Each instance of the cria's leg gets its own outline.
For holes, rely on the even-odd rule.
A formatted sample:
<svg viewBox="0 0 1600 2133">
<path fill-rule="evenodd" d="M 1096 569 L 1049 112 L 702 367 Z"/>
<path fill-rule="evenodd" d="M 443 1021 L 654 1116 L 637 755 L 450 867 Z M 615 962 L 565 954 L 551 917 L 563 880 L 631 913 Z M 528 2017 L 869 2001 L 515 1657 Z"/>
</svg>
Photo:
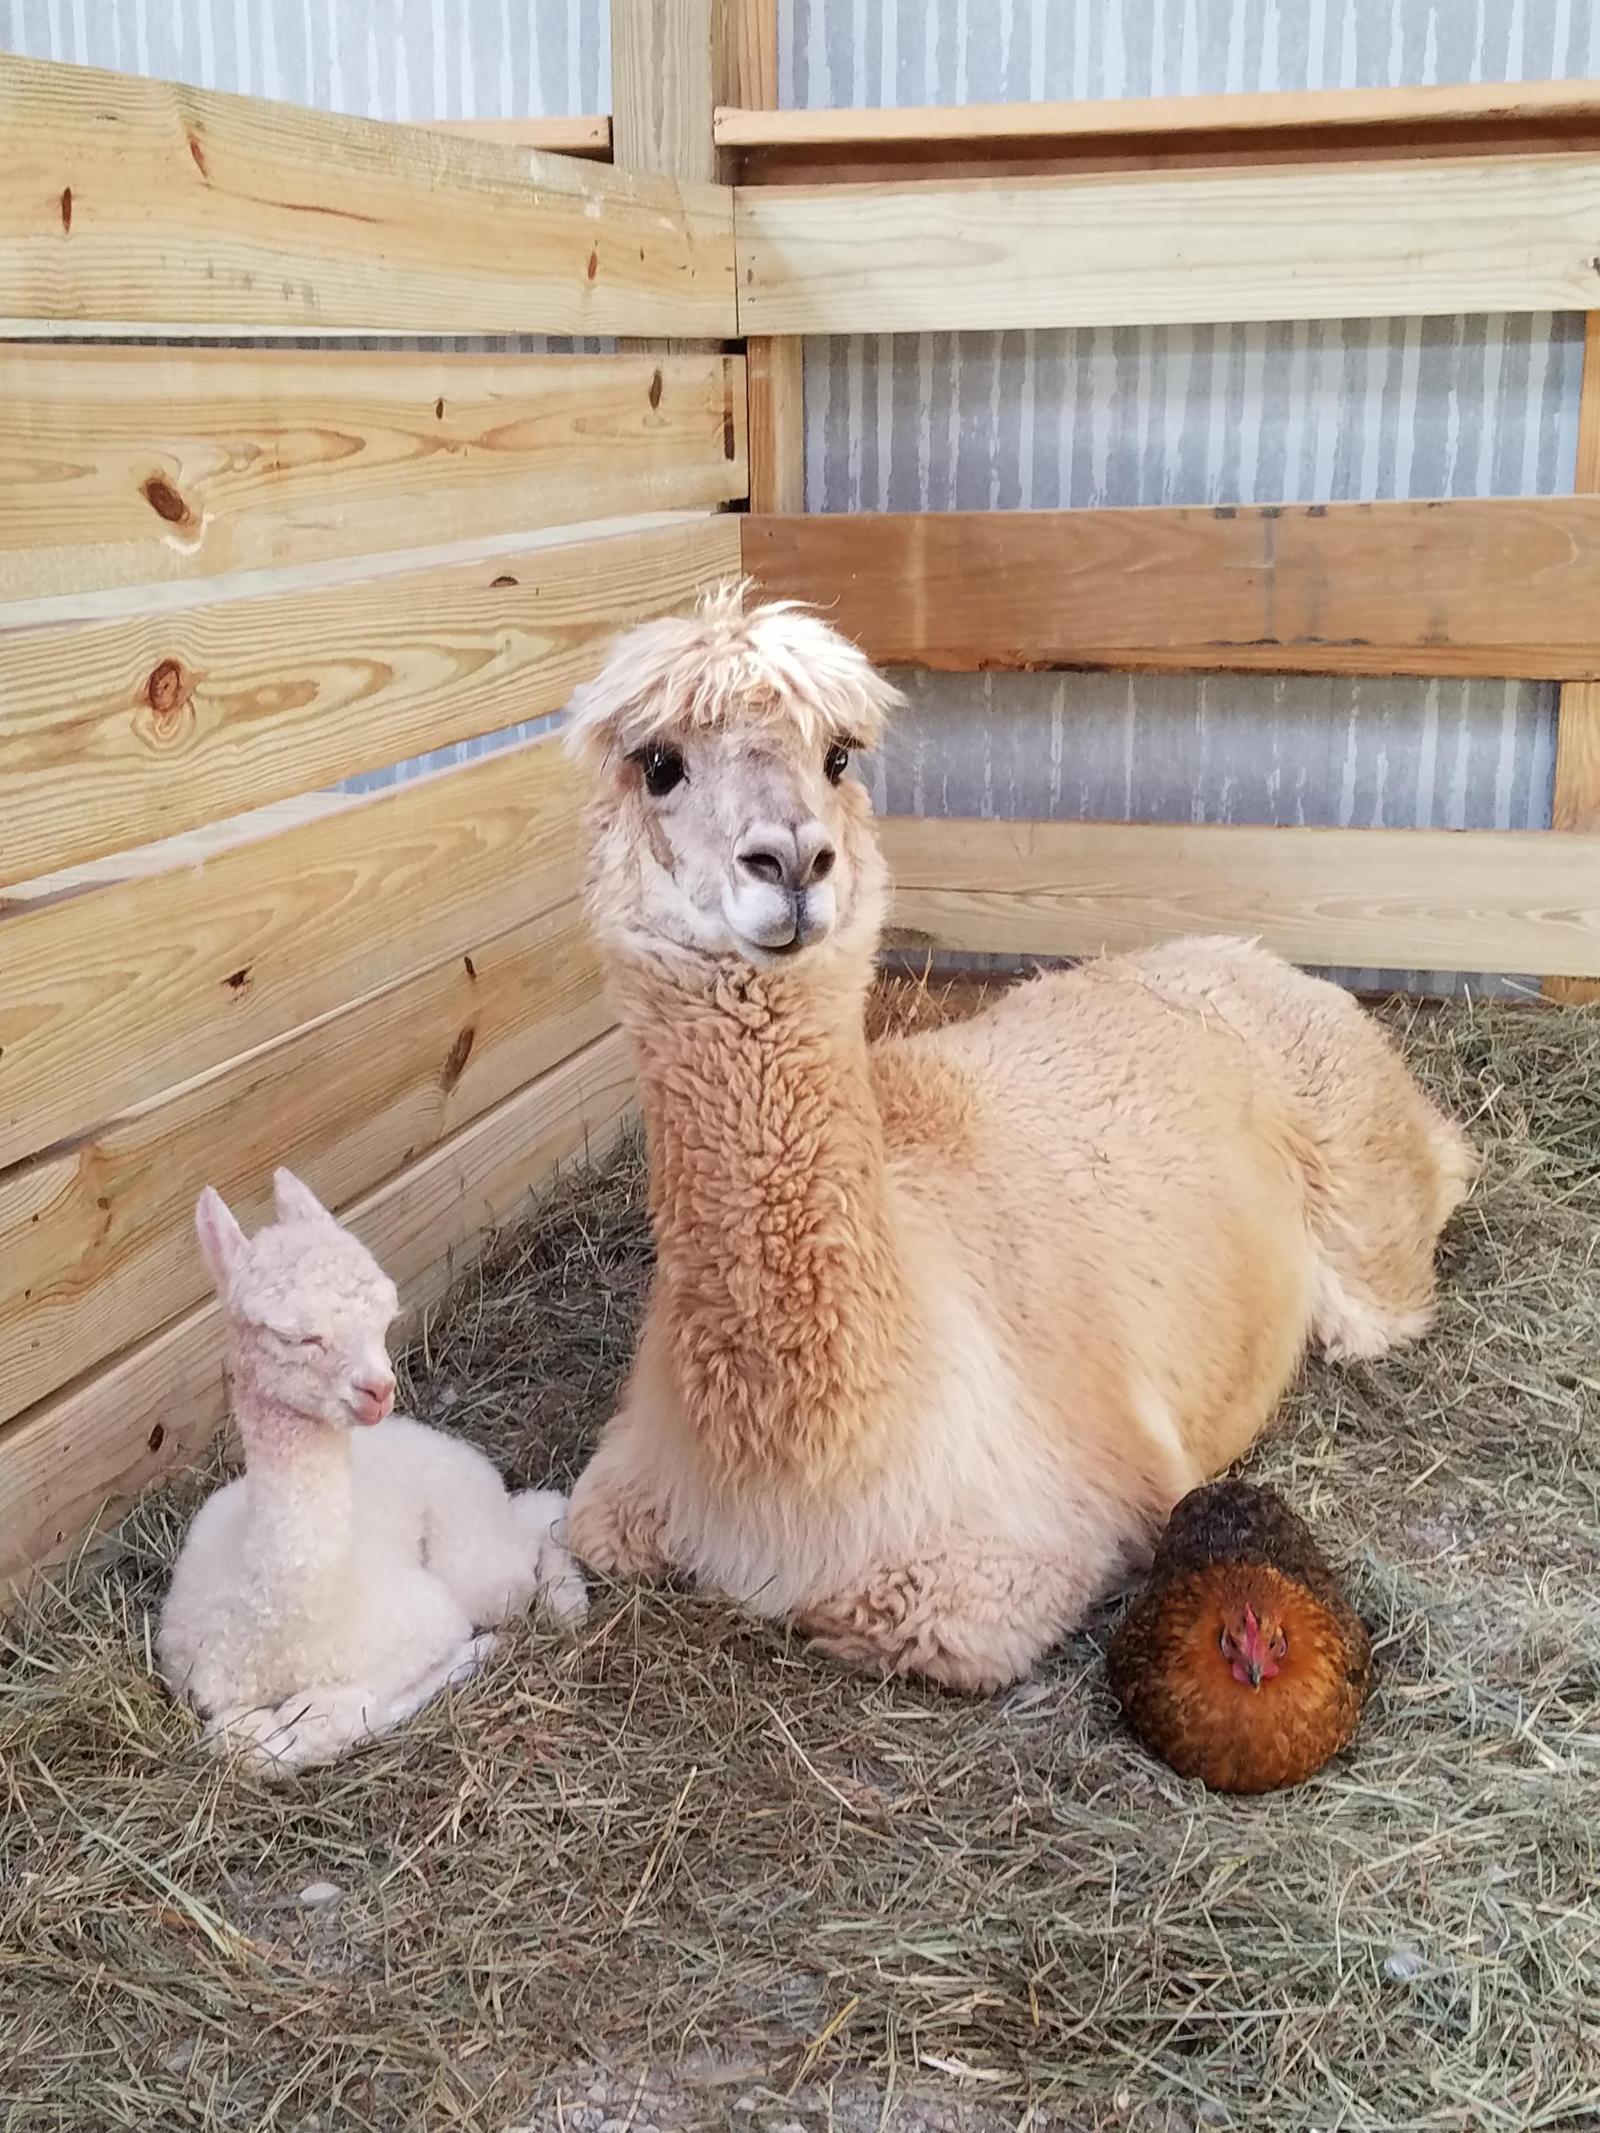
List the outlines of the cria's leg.
<svg viewBox="0 0 1600 2133">
<path fill-rule="evenodd" d="M 488 1633 L 467 1640 L 405 1689 L 385 1696 L 360 1683 L 311 1689 L 288 1698 L 276 1707 L 236 1708 L 219 1713 L 207 1728 L 202 1742 L 215 1753 L 232 1756 L 272 1777 L 332 1762 L 363 1740 L 385 1734 L 415 1714 L 447 1688 L 471 1678 L 494 1652 L 498 1639 Z"/>
<path fill-rule="evenodd" d="M 953 1689 L 976 1693 L 990 1692 L 1025 1676 L 1038 1658 L 1074 1625 L 1094 1595 L 1095 1585 L 1057 1560 L 966 1550 L 948 1556 L 881 1568 L 860 1585 L 806 1608 L 797 1624 L 826 1653 L 850 1665 L 896 1675 L 918 1675 Z"/>
<path fill-rule="evenodd" d="M 664 1540 L 666 1523 L 642 1476 L 633 1449 L 634 1426 L 630 1415 L 619 1414 L 607 1428 L 599 1447 L 574 1488 L 566 1518 L 566 1543 L 578 1560 L 605 1576 L 662 1579 L 670 1568 Z"/>
<path fill-rule="evenodd" d="M 527 1545 L 531 1547 L 536 1569 L 539 1605 L 555 1622 L 572 1625 L 582 1621 L 587 1614 L 588 1598 L 582 1574 L 564 1543 L 567 1529 L 568 1502 L 558 1491 L 527 1491 L 512 1499 L 512 1512 Z"/>
</svg>

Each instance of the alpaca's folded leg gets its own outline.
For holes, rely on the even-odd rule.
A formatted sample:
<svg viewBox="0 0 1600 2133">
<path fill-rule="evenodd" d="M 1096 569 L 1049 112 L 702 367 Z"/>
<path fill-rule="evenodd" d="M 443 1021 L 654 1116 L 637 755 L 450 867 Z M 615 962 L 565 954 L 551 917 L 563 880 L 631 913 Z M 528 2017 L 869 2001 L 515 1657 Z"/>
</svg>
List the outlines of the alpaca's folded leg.
<svg viewBox="0 0 1600 2133">
<path fill-rule="evenodd" d="M 1053 1559 L 973 1550 L 878 1569 L 863 1582 L 802 1610 L 796 1624 L 823 1652 L 847 1664 L 888 1674 L 922 1676 L 949 1688 L 974 1693 L 990 1692 L 1025 1676 L 1039 1657 L 1076 1623 L 1093 1595 L 1082 1574 Z"/>
<path fill-rule="evenodd" d="M 640 1478 L 629 1453 L 627 1435 L 617 1434 L 615 1422 L 575 1486 L 566 1516 L 566 1545 L 578 1560 L 600 1575 L 656 1580 L 665 1577 L 671 1567 L 665 1544 L 665 1519 Z"/>
<path fill-rule="evenodd" d="M 383 1735 L 413 1716 L 447 1688 L 469 1679 L 488 1659 L 499 1642 L 492 1633 L 469 1638 L 402 1691 L 382 1693 L 363 1683 L 309 1689 L 286 1698 L 278 1706 L 240 1707 L 219 1713 L 207 1728 L 202 1743 L 218 1754 L 230 1755 L 272 1777 L 333 1762 L 361 1741 Z"/>
</svg>

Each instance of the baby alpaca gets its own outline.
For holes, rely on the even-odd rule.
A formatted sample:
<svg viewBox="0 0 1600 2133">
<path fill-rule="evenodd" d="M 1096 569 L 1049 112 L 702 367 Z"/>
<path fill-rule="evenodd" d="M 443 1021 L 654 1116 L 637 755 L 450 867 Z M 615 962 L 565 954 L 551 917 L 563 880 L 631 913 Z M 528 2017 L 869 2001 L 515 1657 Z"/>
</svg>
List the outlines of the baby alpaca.
<svg viewBox="0 0 1600 2133">
<path fill-rule="evenodd" d="M 468 1444 L 392 1413 L 395 1382 L 385 1343 L 398 1292 L 372 1256 L 290 1172 L 275 1173 L 276 1222 L 248 1240 L 222 1198 L 208 1186 L 195 1211 L 201 1249 L 229 1316 L 233 1406 L 247 1471 L 207 1500 L 187 1533 L 160 1621 L 157 1656 L 164 1680 L 208 1719 L 207 1742 L 276 1773 L 331 1761 L 356 1742 L 391 1729 L 483 1663 L 497 1640 L 477 1632 L 521 1613 L 537 1595 L 555 1618 L 573 1623 L 587 1612 L 582 1576 L 552 1535 L 565 1499 L 541 1490 L 510 1497 L 492 1465 Z"/>
</svg>

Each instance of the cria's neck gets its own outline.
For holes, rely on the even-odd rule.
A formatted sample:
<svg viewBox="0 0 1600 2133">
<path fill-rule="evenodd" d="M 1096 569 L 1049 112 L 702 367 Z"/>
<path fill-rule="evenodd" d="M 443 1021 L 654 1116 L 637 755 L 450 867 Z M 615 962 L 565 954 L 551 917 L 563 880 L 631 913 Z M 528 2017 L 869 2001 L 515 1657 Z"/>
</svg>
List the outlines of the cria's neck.
<svg viewBox="0 0 1600 2133">
<path fill-rule="evenodd" d="M 249 1490 L 249 1547 L 256 1572 L 266 1577 L 278 1571 L 302 1585 L 317 1576 L 338 1574 L 348 1561 L 354 1536 L 351 1442 L 348 1430 L 313 1420 L 266 1398 L 235 1399 L 235 1421 L 245 1453 Z"/>
</svg>

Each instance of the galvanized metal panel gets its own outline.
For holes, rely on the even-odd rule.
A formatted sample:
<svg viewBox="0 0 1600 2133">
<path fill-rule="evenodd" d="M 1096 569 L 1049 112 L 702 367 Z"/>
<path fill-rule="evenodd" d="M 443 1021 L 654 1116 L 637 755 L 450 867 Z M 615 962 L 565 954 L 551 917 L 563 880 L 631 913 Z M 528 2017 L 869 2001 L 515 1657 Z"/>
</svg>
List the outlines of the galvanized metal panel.
<svg viewBox="0 0 1600 2133">
<path fill-rule="evenodd" d="M 849 340 L 807 346 L 807 495 L 812 508 L 944 508 L 1559 492 L 1572 481 L 1579 349 L 1575 320 L 1543 319 Z M 1549 819 L 1554 692 L 1521 684 L 922 676 L 910 678 L 916 709 L 876 775 L 884 802 L 978 811 L 1206 820 L 1538 827 Z M 779 0 L 781 100 L 802 105 L 904 104 L 1600 75 L 1600 10 L 1592 0 Z M 0 0 L 0 47 L 396 119 L 574 112 L 609 108 L 609 6 L 594 0 Z"/>
<path fill-rule="evenodd" d="M 839 339 L 807 343 L 807 498 L 811 509 L 965 509 L 1557 493 L 1572 487 L 1582 322 L 1543 317 Z M 1066 818 L 1538 828 L 1549 823 L 1555 691 L 1522 683 L 905 675 L 915 707 L 877 774 L 881 805 Z M 782 101 L 831 106 L 1085 98 L 1600 74 L 1600 11 L 1587 0 L 943 0 L 780 0 Z M 1453 991 L 1460 981 L 1438 973 L 1355 973 L 1353 980 Z"/>
</svg>

